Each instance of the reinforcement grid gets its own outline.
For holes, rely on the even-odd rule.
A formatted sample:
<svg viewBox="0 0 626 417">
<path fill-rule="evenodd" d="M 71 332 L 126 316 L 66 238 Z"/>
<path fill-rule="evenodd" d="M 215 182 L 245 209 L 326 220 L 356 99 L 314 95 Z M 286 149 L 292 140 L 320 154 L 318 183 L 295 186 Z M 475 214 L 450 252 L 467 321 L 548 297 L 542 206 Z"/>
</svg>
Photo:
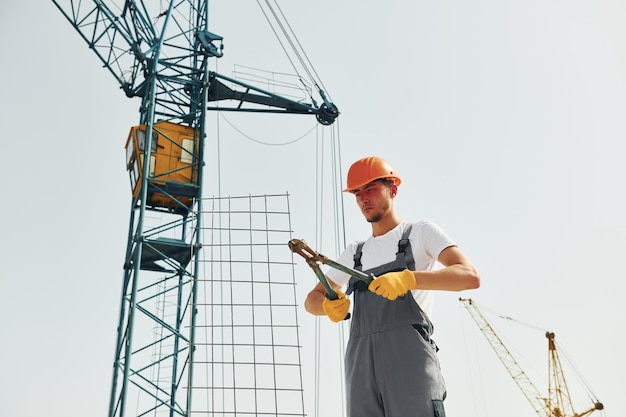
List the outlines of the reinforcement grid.
<svg viewBox="0 0 626 417">
<path fill-rule="evenodd" d="M 224 416 L 305 416 L 304 405 L 295 281 L 292 255 L 287 244 L 291 237 L 291 224 L 288 194 L 238 197 L 222 197 L 203 200 L 203 247 L 199 270 L 198 312 L 193 392 L 193 413 L 197 415 Z"/>
</svg>

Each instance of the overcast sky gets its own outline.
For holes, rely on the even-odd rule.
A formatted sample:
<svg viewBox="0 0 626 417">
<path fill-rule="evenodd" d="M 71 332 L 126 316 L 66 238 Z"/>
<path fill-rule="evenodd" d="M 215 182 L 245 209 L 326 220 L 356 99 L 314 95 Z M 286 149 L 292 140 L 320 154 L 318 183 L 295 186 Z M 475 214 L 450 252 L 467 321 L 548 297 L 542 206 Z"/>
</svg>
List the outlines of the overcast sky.
<svg viewBox="0 0 626 417">
<path fill-rule="evenodd" d="M 355 159 L 375 154 L 390 160 L 403 179 L 395 205 L 404 221 L 433 220 L 451 235 L 482 273 L 482 288 L 468 293 L 438 293 L 434 318 L 442 365 L 449 389 L 446 406 L 449 416 L 526 417 L 533 411 L 458 301 L 464 295 L 515 321 L 488 316 L 543 393 L 547 372 L 546 330 L 552 330 L 611 417 L 626 414 L 623 377 L 626 373 L 626 310 L 623 299 L 626 240 L 626 145 L 626 2 L 615 0 L 479 1 L 290 1 L 279 2 L 331 97 L 341 111 L 338 124 L 343 172 Z M 138 123 L 138 101 L 126 99 L 114 80 L 50 1 L 26 0 L 0 3 L 1 95 L 0 118 L 3 129 L 2 200 L 0 222 L 0 310 L 4 319 L 0 356 L 0 414 L 9 417 L 106 415 L 107 410 L 131 196 L 124 164 L 124 145 L 130 127 Z M 286 143 L 305 134 L 316 124 L 307 118 L 266 124 L 227 114 L 228 120 L 258 142 L 241 135 L 222 118 L 212 115 L 209 137 L 220 127 L 220 149 L 208 152 L 221 163 L 221 192 L 233 195 L 290 192 L 295 235 L 313 241 L 311 226 L 315 196 L 315 134 L 290 145 L 270 147 L 259 142 Z M 291 71 L 254 0 L 211 1 L 210 30 L 224 37 L 226 49 L 218 69 L 229 76 L 235 63 L 281 73 Z M 350 195 L 344 196 L 348 241 L 365 238 L 369 231 Z M 309 271 L 298 283 L 302 297 L 315 282 Z M 302 331 L 312 332 L 314 320 L 301 309 Z M 578 413 L 592 404 L 585 396 L 573 397 Z M 322 322 L 329 346 L 337 326 Z M 215 178 L 207 178 L 207 195 L 219 192 Z M 336 394 L 327 392 L 326 404 L 338 404 Z M 322 378 L 335 382 L 334 369 L 323 372 Z M 313 374 L 308 363 L 305 385 L 310 388 Z M 573 374 L 567 379 L 573 392 L 579 381 Z M 302 346 L 310 358 L 311 345 Z"/>
</svg>

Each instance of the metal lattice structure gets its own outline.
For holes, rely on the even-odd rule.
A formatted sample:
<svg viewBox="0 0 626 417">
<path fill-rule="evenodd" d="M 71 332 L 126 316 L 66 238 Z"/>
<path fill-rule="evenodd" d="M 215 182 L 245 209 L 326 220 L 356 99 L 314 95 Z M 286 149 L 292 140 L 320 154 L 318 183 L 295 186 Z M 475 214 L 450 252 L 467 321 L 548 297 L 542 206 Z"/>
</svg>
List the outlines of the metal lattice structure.
<svg viewBox="0 0 626 417">
<path fill-rule="evenodd" d="M 130 412 L 131 403 L 137 416 L 152 415 L 189 416 L 191 412 L 195 365 L 200 260 L 203 202 L 202 197 L 206 111 L 219 109 L 212 103 L 223 102 L 219 110 L 311 114 L 322 124 L 331 125 L 339 113 L 320 88 L 321 102 L 289 99 L 237 81 L 210 70 L 210 61 L 222 57 L 222 37 L 208 31 L 208 0 L 147 2 L 139 0 L 51 0 L 118 82 L 126 97 L 140 99 L 138 126 L 131 128 L 127 143 L 127 166 L 133 191 L 123 281 L 109 412 L 109 417 L 124 416 Z M 224 399 L 221 415 L 239 415 Z M 222 388 L 224 398 L 230 395 Z M 202 363 L 215 359 L 203 358 Z M 271 415 L 280 415 L 276 409 Z"/>
<path fill-rule="evenodd" d="M 291 226 L 288 195 L 255 196 L 213 198 L 205 200 L 207 223 L 202 233 L 206 235 L 201 264 L 206 278 L 198 283 L 200 288 L 197 308 L 205 313 L 199 316 L 196 324 L 197 332 L 196 372 L 194 392 L 203 391 L 202 395 L 195 395 L 194 413 L 221 416 L 305 416 L 296 299 L 296 285 L 293 260 L 285 242 L 291 238 Z"/>
</svg>

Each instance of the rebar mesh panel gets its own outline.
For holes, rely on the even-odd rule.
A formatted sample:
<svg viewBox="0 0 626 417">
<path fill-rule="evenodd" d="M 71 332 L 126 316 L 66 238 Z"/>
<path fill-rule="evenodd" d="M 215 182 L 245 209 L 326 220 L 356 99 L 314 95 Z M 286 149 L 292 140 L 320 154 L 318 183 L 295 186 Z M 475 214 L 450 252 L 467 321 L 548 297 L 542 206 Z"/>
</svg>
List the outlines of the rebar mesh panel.
<svg viewBox="0 0 626 417">
<path fill-rule="evenodd" d="M 197 415 L 224 416 L 304 416 L 304 406 L 295 281 L 292 256 L 287 244 L 291 237 L 288 194 L 238 197 L 218 197 L 204 200 L 203 246 L 199 284 L 195 366 L 193 390 L 193 413 Z"/>
</svg>

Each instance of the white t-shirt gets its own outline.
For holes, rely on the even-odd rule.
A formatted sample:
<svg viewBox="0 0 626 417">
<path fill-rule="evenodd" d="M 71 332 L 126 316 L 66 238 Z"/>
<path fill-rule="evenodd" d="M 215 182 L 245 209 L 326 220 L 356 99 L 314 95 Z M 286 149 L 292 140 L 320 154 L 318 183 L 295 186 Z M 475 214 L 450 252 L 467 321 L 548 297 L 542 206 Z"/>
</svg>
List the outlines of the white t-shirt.
<svg viewBox="0 0 626 417">
<path fill-rule="evenodd" d="M 414 223 L 409 237 L 415 262 L 415 271 L 429 271 L 433 269 L 441 251 L 456 244 L 444 231 L 435 224 L 429 221 L 422 221 Z M 381 236 L 370 236 L 363 245 L 361 261 L 363 271 L 391 262 L 395 259 L 399 241 L 409 223 L 401 222 L 398 226 Z M 434 292 L 430 290 L 411 290 L 412 294 L 418 304 L 427 315 L 431 317 L 433 306 Z M 337 262 L 350 268 L 354 268 L 354 257 L 359 241 L 350 244 L 338 258 Z M 350 275 L 333 268 L 328 268 L 326 274 L 330 280 L 343 287 L 349 282 Z"/>
</svg>

